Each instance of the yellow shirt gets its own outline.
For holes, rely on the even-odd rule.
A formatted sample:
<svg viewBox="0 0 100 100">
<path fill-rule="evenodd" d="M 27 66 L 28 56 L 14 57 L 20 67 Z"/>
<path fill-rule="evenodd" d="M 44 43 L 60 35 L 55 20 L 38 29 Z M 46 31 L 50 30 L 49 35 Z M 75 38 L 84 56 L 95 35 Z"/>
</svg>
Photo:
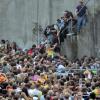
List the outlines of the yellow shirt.
<svg viewBox="0 0 100 100">
<path fill-rule="evenodd" d="M 40 86 L 46 89 L 49 88 L 49 85 L 47 84 L 45 84 L 43 85 Z"/>
<path fill-rule="evenodd" d="M 52 56 L 53 58 L 54 54 L 54 50 L 53 52 L 52 48 L 48 48 L 46 52 L 47 52 L 48 56 Z"/>
<path fill-rule="evenodd" d="M 92 91 L 97 95 L 95 96 L 100 96 L 100 88 L 97 88 Z"/>
</svg>

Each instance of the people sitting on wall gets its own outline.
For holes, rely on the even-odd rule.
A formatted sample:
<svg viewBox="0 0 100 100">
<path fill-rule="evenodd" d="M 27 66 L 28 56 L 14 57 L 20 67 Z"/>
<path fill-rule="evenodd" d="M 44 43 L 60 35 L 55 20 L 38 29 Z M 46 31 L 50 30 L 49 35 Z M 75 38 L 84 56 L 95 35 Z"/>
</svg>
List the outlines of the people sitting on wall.
<svg viewBox="0 0 100 100">
<path fill-rule="evenodd" d="M 48 25 L 45 30 L 44 33 L 47 38 L 50 44 L 51 43 L 52 45 L 52 42 L 56 36 L 56 40 L 58 37 L 58 43 L 61 44 L 61 42 L 64 42 L 64 38 L 65 39 L 67 35 L 74 35 L 75 34 L 75 30 L 74 33 L 73 31 L 75 28 L 75 24 L 76 26 L 77 21 L 74 17 L 72 13 L 73 12 L 68 11 L 64 11 L 64 15 L 59 19 L 57 19 L 56 24 L 52 25 Z M 55 33 L 57 34 L 52 34 Z"/>
<path fill-rule="evenodd" d="M 48 26 L 47 26 L 44 32 L 44 36 L 45 35 L 47 39 L 50 44 L 54 44 L 54 42 L 53 42 L 56 38 L 57 34 L 57 31 L 54 27 L 54 25 L 50 25 Z M 56 41 L 57 41 L 58 40 L 56 40 Z"/>
<path fill-rule="evenodd" d="M 65 11 L 64 14 L 64 19 L 63 17 L 64 21 L 64 27 L 61 28 L 60 34 L 62 34 L 63 32 L 64 36 L 65 38 L 66 36 L 67 35 L 74 35 L 76 33 L 72 30 L 75 28 L 76 22 L 77 22 L 72 13 L 73 12 L 67 11 Z"/>
<path fill-rule="evenodd" d="M 47 43 L 45 44 L 51 45 L 55 47 L 54 50 L 56 53 L 60 53 L 59 39 L 57 35 L 58 29 L 59 28 L 54 25 L 50 25 L 52 26 L 47 26 L 44 32 L 44 36 L 45 35 L 47 39 Z M 55 45 L 56 43 L 56 47 Z"/>
<path fill-rule="evenodd" d="M 44 33 L 45 35 L 48 39 L 50 43 L 52 42 L 54 37 L 52 33 L 55 33 L 53 32 L 54 30 L 58 33 L 56 33 L 57 38 L 58 36 L 58 41 L 60 45 L 62 41 L 63 42 L 64 42 L 64 38 L 65 39 L 67 35 L 77 35 L 78 32 L 79 34 L 82 29 L 83 31 L 85 24 L 86 26 L 87 20 L 87 8 L 86 4 L 88 3 L 85 4 L 83 0 L 80 0 L 79 3 L 80 3 L 76 8 L 76 12 L 75 10 L 76 16 L 74 16 L 72 12 L 65 10 L 63 16 L 61 18 L 57 19 L 56 23 L 53 25 L 55 26 L 51 25 L 47 26 Z M 77 19 L 76 17 L 77 15 Z M 53 30 L 51 29 L 55 29 Z"/>
</svg>

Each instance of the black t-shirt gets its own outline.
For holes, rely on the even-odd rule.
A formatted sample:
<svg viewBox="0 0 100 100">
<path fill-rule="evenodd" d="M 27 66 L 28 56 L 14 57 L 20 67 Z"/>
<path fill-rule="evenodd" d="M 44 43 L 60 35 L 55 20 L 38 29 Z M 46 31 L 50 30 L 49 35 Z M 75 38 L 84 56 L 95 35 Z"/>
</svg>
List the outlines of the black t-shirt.
<svg viewBox="0 0 100 100">
<path fill-rule="evenodd" d="M 84 6 L 81 5 L 79 5 L 76 7 L 77 11 L 78 13 L 79 11 L 78 16 L 80 17 L 85 15 L 86 13 L 87 7 L 83 5 Z"/>
</svg>

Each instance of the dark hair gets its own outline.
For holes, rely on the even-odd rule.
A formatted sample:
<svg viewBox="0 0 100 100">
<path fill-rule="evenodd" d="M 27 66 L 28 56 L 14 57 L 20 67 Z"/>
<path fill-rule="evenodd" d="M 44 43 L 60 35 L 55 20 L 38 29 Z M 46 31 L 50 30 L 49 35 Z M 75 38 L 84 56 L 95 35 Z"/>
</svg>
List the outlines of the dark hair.
<svg viewBox="0 0 100 100">
<path fill-rule="evenodd" d="M 2 43 L 5 44 L 5 40 L 1 40 Z"/>
<path fill-rule="evenodd" d="M 25 96 L 29 96 L 28 91 L 26 87 L 25 86 L 22 90 L 22 92 L 23 92 L 27 95 Z"/>
<path fill-rule="evenodd" d="M 45 99 L 47 94 L 47 89 L 44 88 L 43 87 L 42 92 L 44 96 Z"/>
<path fill-rule="evenodd" d="M 95 99 L 96 97 L 95 93 L 92 92 L 90 95 L 90 99 Z"/>
<path fill-rule="evenodd" d="M 2 83 L 1 87 L 3 88 L 1 89 L 7 89 L 5 88 L 9 85 L 7 84 L 9 83 L 6 82 Z"/>
<path fill-rule="evenodd" d="M 33 43 L 32 48 L 36 48 L 36 45 L 34 44 Z"/>
<path fill-rule="evenodd" d="M 6 66 L 8 64 L 5 62 L 4 61 L 3 66 Z"/>
<path fill-rule="evenodd" d="M 17 89 L 17 85 L 15 83 L 13 86 L 13 89 Z"/>
<path fill-rule="evenodd" d="M 64 82 L 65 81 L 61 80 L 59 81 L 60 85 L 64 86 Z"/>
<path fill-rule="evenodd" d="M 85 84 L 87 88 L 91 86 L 91 83 L 87 83 Z"/>
<path fill-rule="evenodd" d="M 57 79 L 60 79 L 60 76 L 57 76 Z"/>
<path fill-rule="evenodd" d="M 61 20 L 59 19 L 56 20 L 58 21 L 56 22 L 61 23 Z"/>
<path fill-rule="evenodd" d="M 25 86 L 28 88 L 31 88 L 32 83 L 31 85 L 31 83 L 27 83 Z"/>
<path fill-rule="evenodd" d="M 5 90 L 2 90 L 2 94 L 7 94 L 7 90 L 3 89 Z"/>
<path fill-rule="evenodd" d="M 50 95 L 47 95 L 46 98 L 46 100 L 50 100 L 51 96 L 50 98 Z"/>
<path fill-rule="evenodd" d="M 28 83 L 29 82 L 29 78 L 27 76 L 24 80 L 25 83 Z"/>
</svg>

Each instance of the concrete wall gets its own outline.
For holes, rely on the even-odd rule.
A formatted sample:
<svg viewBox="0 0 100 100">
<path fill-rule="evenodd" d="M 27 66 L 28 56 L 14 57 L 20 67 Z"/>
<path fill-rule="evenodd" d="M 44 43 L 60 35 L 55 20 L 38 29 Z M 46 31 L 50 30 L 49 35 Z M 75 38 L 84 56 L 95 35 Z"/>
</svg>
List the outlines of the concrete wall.
<svg viewBox="0 0 100 100">
<path fill-rule="evenodd" d="M 38 19 L 39 24 L 45 27 L 46 25 L 55 23 L 56 19 L 62 16 L 64 10 L 69 10 L 73 12 L 74 12 L 75 8 L 78 3 L 79 0 L 0 0 L 0 39 L 7 39 L 12 41 L 16 41 L 18 44 L 24 48 L 27 48 L 31 46 L 37 40 L 37 36 L 35 35 L 33 35 L 32 31 L 33 23 L 38 21 L 37 20 Z M 71 58 L 75 56 L 75 55 L 79 55 L 77 56 L 80 57 L 86 54 L 87 55 L 98 55 L 97 51 L 99 51 L 100 45 L 100 39 L 98 38 L 100 34 L 99 35 L 100 26 L 99 19 L 99 15 L 98 17 L 98 21 L 96 21 L 97 29 L 98 31 L 95 32 L 95 35 L 94 33 L 90 31 L 90 25 L 92 28 L 91 24 L 88 24 L 89 27 L 88 28 L 89 31 L 80 35 L 78 38 L 69 38 L 66 39 L 62 46 L 62 50 L 65 52 L 63 53 L 69 57 L 67 58 Z M 90 0 L 90 1 L 88 4 L 89 9 L 92 19 L 94 12 L 94 0 Z M 99 9 L 100 0 L 95 0 L 95 9 Z M 90 19 L 89 23 L 93 23 Z M 96 33 L 96 38 L 95 36 Z M 84 0 L 86 1 L 88 0 Z"/>
<path fill-rule="evenodd" d="M 37 2 L 38 0 L 0 0 L 0 36 L 1 40 L 2 38 L 14 41 L 16 41 L 19 45 L 24 47 L 27 48 L 32 45 L 32 42 L 35 41 L 36 41 L 37 37 L 34 37 L 32 31 L 32 27 L 34 22 L 37 22 L 37 10 L 40 12 L 38 13 L 39 19 L 38 17 L 39 21 L 39 24 L 43 25 L 48 24 L 49 20 L 49 1 L 47 0 L 39 0 L 39 5 L 38 10 L 37 7 Z"/>
</svg>

